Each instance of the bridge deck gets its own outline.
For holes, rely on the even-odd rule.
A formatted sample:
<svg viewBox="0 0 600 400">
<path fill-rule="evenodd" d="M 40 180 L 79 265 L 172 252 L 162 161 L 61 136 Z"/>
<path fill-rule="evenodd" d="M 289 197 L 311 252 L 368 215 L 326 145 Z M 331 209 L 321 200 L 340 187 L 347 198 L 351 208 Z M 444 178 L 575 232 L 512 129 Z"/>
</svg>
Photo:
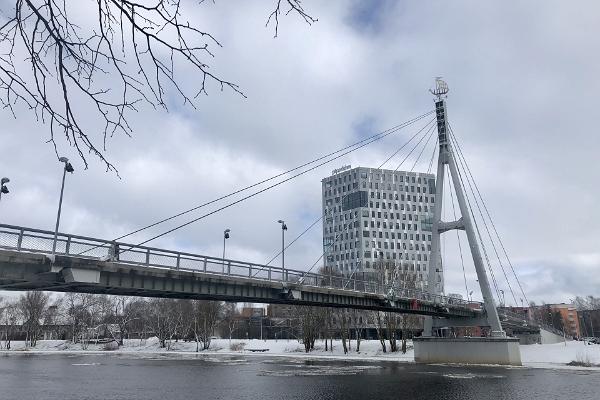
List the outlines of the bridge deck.
<svg viewBox="0 0 600 400">
<path fill-rule="evenodd" d="M 0 290 L 41 290 L 125 295 L 289 304 L 352 308 L 410 313 L 451 318 L 478 318 L 482 316 L 482 309 L 459 299 L 429 294 L 418 290 L 404 289 L 363 279 L 359 276 L 347 277 L 318 274 L 246 262 L 154 248 L 61 233 L 58 237 L 56 256 L 52 257 L 53 232 L 0 224 Z"/>
</svg>

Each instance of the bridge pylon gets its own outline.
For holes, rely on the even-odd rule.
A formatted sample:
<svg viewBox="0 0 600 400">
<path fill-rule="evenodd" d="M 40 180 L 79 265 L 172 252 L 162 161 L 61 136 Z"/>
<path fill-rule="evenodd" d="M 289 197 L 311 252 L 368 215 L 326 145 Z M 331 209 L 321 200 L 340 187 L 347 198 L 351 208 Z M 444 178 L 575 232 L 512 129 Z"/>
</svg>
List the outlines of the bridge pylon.
<svg viewBox="0 0 600 400">
<path fill-rule="evenodd" d="M 436 78 L 436 87 L 429 91 L 434 95 L 439 147 L 436 183 L 436 193 L 432 225 L 431 253 L 428 268 L 428 292 L 437 295 L 442 294 L 443 282 L 437 278 L 442 270 L 442 264 L 440 246 L 440 237 L 445 232 L 456 229 L 465 231 L 483 299 L 485 315 L 477 320 L 461 321 L 460 326 L 473 325 L 486 325 L 491 327 L 491 338 L 486 339 L 486 343 L 482 343 L 481 338 L 465 338 L 453 341 L 445 338 L 433 338 L 433 329 L 437 327 L 452 326 L 452 321 L 440 319 L 429 316 L 425 317 L 423 339 L 415 343 L 415 358 L 417 362 L 475 362 L 485 362 L 520 365 L 520 355 L 517 342 L 507 337 L 502 328 L 483 261 L 472 218 L 467 204 L 461 177 L 458 170 L 448 124 L 447 115 L 446 96 L 449 90 L 447 84 L 440 78 Z M 444 185 L 446 166 L 448 166 L 449 173 L 456 195 L 461 215 L 457 221 L 441 221 L 444 193 Z M 466 359 L 462 355 L 474 352 L 482 354 L 483 347 L 489 357 Z"/>
</svg>

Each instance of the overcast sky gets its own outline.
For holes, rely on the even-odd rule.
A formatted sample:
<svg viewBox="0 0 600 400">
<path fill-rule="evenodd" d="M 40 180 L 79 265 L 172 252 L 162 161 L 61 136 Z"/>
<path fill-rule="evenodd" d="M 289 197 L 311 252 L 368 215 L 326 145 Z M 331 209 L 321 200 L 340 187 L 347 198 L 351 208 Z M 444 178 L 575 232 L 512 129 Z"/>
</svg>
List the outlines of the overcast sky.
<svg viewBox="0 0 600 400">
<path fill-rule="evenodd" d="M 243 187 L 433 109 L 433 98 L 428 92 L 435 76 L 443 76 L 450 86 L 447 113 L 530 301 L 566 302 L 575 295 L 600 295 L 600 212 L 596 204 L 600 192 L 599 137 L 594 119 L 598 114 L 595 102 L 600 92 L 600 5 L 596 2 L 507 1 L 499 2 L 456 1 L 450 2 L 323 2 L 305 0 L 305 6 L 319 21 L 310 27 L 294 16 L 282 17 L 277 39 L 264 22 L 271 11 L 269 2 L 190 2 L 186 8 L 191 22 L 212 33 L 223 45 L 207 63 L 222 77 L 239 84 L 247 98 L 215 87 L 199 99 L 196 110 L 181 103 L 174 94 L 169 114 L 144 106 L 131 119 L 134 137 L 116 136 L 109 141 L 107 155 L 120 171 L 121 180 L 91 157 L 87 171 L 72 150 L 63 145 L 58 150 L 72 159 L 76 172 L 67 177 L 61 231 L 110 239 L 151 222 Z M 280 243 L 279 219 L 287 220 L 289 238 L 295 237 L 321 214 L 320 181 L 341 165 L 376 167 L 415 131 L 416 127 L 398 133 L 298 179 L 153 242 L 154 246 L 185 250 L 215 256 L 221 255 L 223 228 L 232 229 L 227 252 L 230 258 L 264 263 L 277 253 Z M 1 198 L 0 222 L 51 230 L 54 226 L 62 171 L 48 139 L 48 129 L 24 111 L 15 118 L 3 110 L 0 150 L 0 175 L 10 177 L 10 194 Z M 287 266 L 306 270 L 322 253 L 322 235 L 320 223 L 285 253 Z M 446 292 L 466 293 L 453 232 L 446 235 Z M 175 224 L 168 224 L 128 239 L 132 242 L 143 240 Z M 184 85 L 195 85 L 199 77 L 185 71 L 178 76 Z M 476 285 L 472 262 L 466 262 L 468 286 Z M 500 287 L 509 292 L 498 266 L 494 266 Z M 426 171 L 428 162 L 420 162 L 417 169 Z"/>
</svg>

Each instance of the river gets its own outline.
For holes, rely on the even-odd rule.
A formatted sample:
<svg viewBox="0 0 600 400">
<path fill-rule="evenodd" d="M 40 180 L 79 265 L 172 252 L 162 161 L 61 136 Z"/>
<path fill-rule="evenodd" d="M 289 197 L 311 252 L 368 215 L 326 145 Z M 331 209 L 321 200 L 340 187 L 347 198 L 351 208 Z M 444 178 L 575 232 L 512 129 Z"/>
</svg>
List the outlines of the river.
<svg viewBox="0 0 600 400">
<path fill-rule="evenodd" d="M 133 400 L 252 399 L 268 400 L 273 399 L 324 400 L 329 399 L 360 400 L 383 399 L 449 399 L 453 400 L 488 399 L 600 399 L 600 371 L 588 371 L 490 367 L 429 366 L 392 362 L 350 362 L 262 356 L 214 356 L 87 354 L 8 354 L 0 355 L 0 400 L 100 400 L 129 399 Z"/>
</svg>

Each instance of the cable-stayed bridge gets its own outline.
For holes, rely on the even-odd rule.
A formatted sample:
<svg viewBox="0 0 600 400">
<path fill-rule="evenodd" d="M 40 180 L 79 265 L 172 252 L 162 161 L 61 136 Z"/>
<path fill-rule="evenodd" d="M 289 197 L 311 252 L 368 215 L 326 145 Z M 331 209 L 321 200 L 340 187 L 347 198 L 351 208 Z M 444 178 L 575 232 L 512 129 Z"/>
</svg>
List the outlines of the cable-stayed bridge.
<svg viewBox="0 0 600 400">
<path fill-rule="evenodd" d="M 433 91 L 435 98 L 435 110 L 274 176 L 151 224 L 112 240 L 108 240 L 58 233 L 63 191 L 61 191 L 55 232 L 10 225 L 0 225 L 0 290 L 42 290 L 251 302 L 274 303 L 378 310 L 426 315 L 422 340 L 415 340 L 415 360 L 426 362 L 464 362 L 520 364 L 518 340 L 507 338 L 501 324 L 494 296 L 504 304 L 504 292 L 495 276 L 490 259 L 495 255 L 515 304 L 517 300 L 504 264 L 510 267 L 525 301 L 527 299 L 485 203 L 447 118 L 446 97 L 448 86 L 439 78 Z M 395 265 L 394 278 L 366 279 L 363 269 L 356 268 L 346 275 L 311 273 L 326 252 L 307 270 L 293 270 L 252 263 L 148 247 L 147 243 L 187 226 L 276 187 L 381 139 L 435 113 L 434 117 L 384 162 L 379 169 L 413 140 L 422 135 L 396 169 L 424 143 L 411 170 L 415 167 L 437 128 L 437 135 L 429 165 L 430 170 L 437 153 L 437 173 L 435 183 L 435 204 L 431 204 L 431 217 L 426 220 L 431 237 L 431 247 L 427 271 L 427 292 L 402 287 L 399 281 L 399 264 Z M 441 235 L 453 229 L 457 234 L 466 293 L 469 293 L 458 231 L 465 232 L 484 303 L 472 303 L 443 295 L 443 283 L 436 279 L 442 269 Z M 138 244 L 119 242 L 124 238 L 223 200 L 252 188 L 256 191 L 160 233 Z M 491 338 L 451 340 L 433 337 L 436 328 L 446 326 L 490 326 Z M 454 220 L 444 222 L 443 205 L 446 178 Z M 328 210 L 287 246 L 288 247 L 328 213 L 343 212 L 341 205 Z M 63 190 L 66 173 L 74 171 L 66 159 L 60 159 L 66 163 L 63 175 Z M 487 251 L 483 238 L 486 231 L 494 253 Z M 338 230 L 330 246 L 345 232 Z M 363 236 L 373 235 L 377 232 L 363 231 Z M 454 197 L 461 216 L 456 215 Z M 378 268 L 385 268 L 383 258 Z M 287 228 L 281 219 L 282 231 Z"/>
</svg>

